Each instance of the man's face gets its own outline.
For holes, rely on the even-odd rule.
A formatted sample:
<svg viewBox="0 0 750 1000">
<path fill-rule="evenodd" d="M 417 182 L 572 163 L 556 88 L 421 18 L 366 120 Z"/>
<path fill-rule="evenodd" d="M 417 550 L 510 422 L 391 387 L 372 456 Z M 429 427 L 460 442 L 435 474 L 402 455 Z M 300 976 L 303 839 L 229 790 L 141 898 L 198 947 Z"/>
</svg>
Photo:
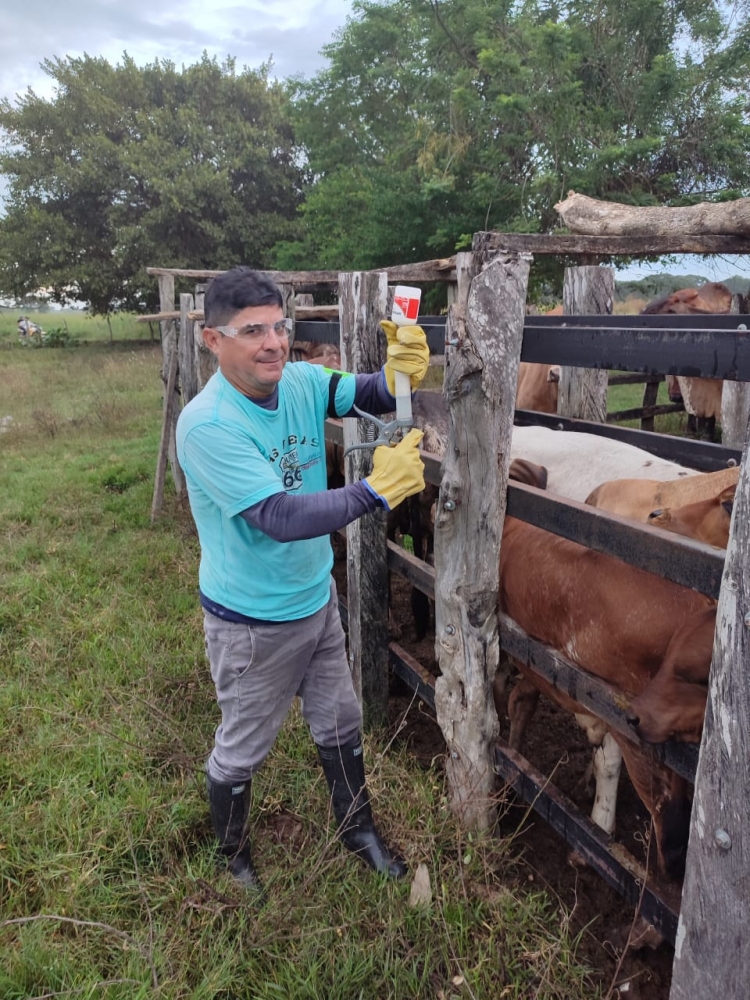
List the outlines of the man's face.
<svg viewBox="0 0 750 1000">
<path fill-rule="evenodd" d="M 210 327 L 204 328 L 203 337 L 207 347 L 216 355 L 221 372 L 238 391 L 249 397 L 268 397 L 280 380 L 290 352 L 290 342 L 286 336 L 275 334 L 272 326 L 284 318 L 282 309 L 276 305 L 263 305 L 244 308 L 225 325 L 241 332 L 236 336 L 227 336 Z M 242 331 L 260 323 L 272 327 L 263 338 L 243 335 Z"/>
</svg>

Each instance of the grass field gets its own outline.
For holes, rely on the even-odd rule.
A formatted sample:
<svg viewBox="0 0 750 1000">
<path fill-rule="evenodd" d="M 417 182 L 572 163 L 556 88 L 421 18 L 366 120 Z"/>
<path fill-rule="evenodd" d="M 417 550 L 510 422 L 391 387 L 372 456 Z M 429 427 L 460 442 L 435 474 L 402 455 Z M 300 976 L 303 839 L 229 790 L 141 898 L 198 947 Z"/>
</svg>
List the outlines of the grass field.
<svg viewBox="0 0 750 1000">
<path fill-rule="evenodd" d="M 9 1000 L 49 997 L 131 998 L 341 998 L 595 998 L 607 991 L 578 960 L 567 912 L 529 881 L 509 841 L 465 837 L 451 819 L 440 764 L 418 765 L 394 730 L 366 738 L 371 790 L 383 827 L 404 852 L 411 868 L 427 864 L 435 896 L 427 908 L 409 907 L 409 884 L 386 884 L 351 859 L 330 835 L 323 778 L 301 718 L 293 713 L 254 787 L 253 840 L 271 900 L 257 912 L 215 867 L 201 771 L 218 717 L 203 646 L 196 592 L 198 545 L 188 512 L 168 492 L 164 517 L 152 528 L 149 513 L 161 417 L 160 353 L 142 328 L 122 317 L 112 345 L 106 324 L 86 338 L 69 318 L 70 333 L 89 342 L 76 348 L 35 350 L 16 346 L 14 314 L 0 330 L 0 418 L 6 418 L 0 437 L 0 741 L 0 997 Z"/>
<path fill-rule="evenodd" d="M 0 313 L 0 348 L 19 344 L 17 321 L 22 315 L 43 328 L 48 333 L 60 333 L 65 341 L 69 338 L 82 346 L 104 342 L 115 342 L 159 339 L 158 324 L 137 323 L 132 315 L 125 313 L 114 313 L 110 317 L 94 316 L 81 310 L 53 310 L 42 312 L 28 312 L 22 309 L 1 308 Z"/>
</svg>

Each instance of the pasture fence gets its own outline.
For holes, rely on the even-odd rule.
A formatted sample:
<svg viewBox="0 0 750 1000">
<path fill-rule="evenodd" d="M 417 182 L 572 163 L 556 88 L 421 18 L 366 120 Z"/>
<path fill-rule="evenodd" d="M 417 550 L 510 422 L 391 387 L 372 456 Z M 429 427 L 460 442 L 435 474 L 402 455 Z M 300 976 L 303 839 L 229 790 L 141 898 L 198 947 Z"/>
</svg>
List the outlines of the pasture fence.
<svg viewBox="0 0 750 1000">
<path fill-rule="evenodd" d="M 750 683 L 746 670 L 750 629 L 750 540 L 747 527 L 750 487 L 747 460 L 743 460 L 726 560 L 714 549 L 507 482 L 518 367 L 521 359 L 580 369 L 579 377 L 565 380 L 564 412 L 548 421 L 613 437 L 638 435 L 638 443 L 657 454 L 675 447 L 660 435 L 591 422 L 584 415 L 605 419 L 601 404 L 608 369 L 651 375 L 664 372 L 750 382 L 750 340 L 738 317 L 612 317 L 609 272 L 589 266 L 566 269 L 567 309 L 578 314 L 551 318 L 524 316 L 530 252 L 563 252 L 633 253 L 634 239 L 516 237 L 503 234 L 476 234 L 472 251 L 446 260 L 364 273 L 268 272 L 284 286 L 287 313 L 295 311 L 294 292 L 338 288 L 341 365 L 350 371 L 371 370 L 383 360 L 377 320 L 386 314 L 389 282 L 449 281 L 450 308 L 442 335 L 446 362 L 444 394 L 449 420 L 449 442 L 442 465 L 426 456 L 427 478 L 440 487 L 437 511 L 434 570 L 386 539 L 383 515 L 371 515 L 347 527 L 348 652 L 369 722 L 383 720 L 389 665 L 434 707 L 447 745 L 447 767 L 453 807 L 468 825 L 481 828 L 493 824 L 495 775 L 501 774 L 561 832 L 576 831 L 577 845 L 591 863 L 676 944 L 672 1000 L 697 1000 L 715 990 L 738 997 L 750 974 L 747 950 L 742 946 L 750 901 L 745 882 L 750 841 L 747 804 Z M 631 739 L 635 737 L 624 719 L 621 696 L 528 635 L 496 610 L 502 528 L 505 512 L 718 598 L 717 628 L 706 719 L 700 750 L 665 744 L 658 753 L 671 766 L 696 782 L 683 902 L 655 891 L 644 868 L 571 807 L 527 761 L 501 745 L 490 692 L 500 648 L 536 669 Z M 198 335 L 198 302 L 181 301 L 179 335 L 174 320 L 174 275 L 203 279 L 219 274 L 150 269 L 159 279 L 162 335 L 166 389 L 161 464 L 173 458 L 173 368 L 177 367 L 184 400 L 205 383 L 208 372 Z M 387 636 L 387 569 L 398 571 L 435 600 L 436 650 L 442 674 L 436 679 Z M 721 252 L 731 242 L 750 250 L 746 240 L 707 238 L 641 242 L 641 253 L 693 252 L 699 244 Z M 741 458 L 738 431 L 731 447 L 689 442 L 676 446 L 711 469 Z M 327 437 L 351 445 L 373 434 L 365 421 L 353 420 L 328 427 Z M 368 456 L 362 452 L 347 456 L 347 482 L 367 474 Z M 328 340 L 333 323 L 304 319 L 300 306 L 298 325 L 328 327 L 319 334 Z M 546 422 L 533 414 L 515 413 L 516 420 Z"/>
</svg>

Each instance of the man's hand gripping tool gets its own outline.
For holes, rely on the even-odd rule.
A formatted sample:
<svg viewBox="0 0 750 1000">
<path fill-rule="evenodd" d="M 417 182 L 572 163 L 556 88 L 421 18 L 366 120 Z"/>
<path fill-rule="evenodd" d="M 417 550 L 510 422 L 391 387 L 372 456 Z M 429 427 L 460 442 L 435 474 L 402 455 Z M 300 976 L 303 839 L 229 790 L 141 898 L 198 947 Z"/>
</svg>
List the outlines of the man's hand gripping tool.
<svg viewBox="0 0 750 1000">
<path fill-rule="evenodd" d="M 390 446 L 394 441 L 397 431 L 402 430 L 402 437 L 413 424 L 410 375 L 402 372 L 395 372 L 396 419 L 384 421 L 353 406 L 360 417 L 369 421 L 377 427 L 379 432 L 378 437 L 373 441 L 359 443 L 351 446 L 344 452 L 345 456 L 356 450 L 373 449 L 382 445 Z M 417 319 L 421 294 L 421 289 L 399 285 L 395 290 L 392 314 L 392 320 L 398 326 L 413 324 Z"/>
</svg>

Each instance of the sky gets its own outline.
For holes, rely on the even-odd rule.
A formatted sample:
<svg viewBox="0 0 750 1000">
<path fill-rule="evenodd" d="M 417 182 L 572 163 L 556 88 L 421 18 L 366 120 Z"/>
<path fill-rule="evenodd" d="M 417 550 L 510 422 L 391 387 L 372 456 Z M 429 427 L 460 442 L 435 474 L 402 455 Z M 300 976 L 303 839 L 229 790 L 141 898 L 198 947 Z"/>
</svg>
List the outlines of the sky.
<svg viewBox="0 0 750 1000">
<path fill-rule="evenodd" d="M 3 29 L 0 35 L 0 96 L 12 100 L 31 86 L 39 96 L 53 97 L 51 81 L 39 66 L 45 58 L 87 55 L 104 57 L 115 65 L 125 51 L 140 65 L 162 58 L 186 66 L 199 60 L 204 50 L 220 59 L 232 55 L 239 66 L 255 67 L 272 57 L 274 74 L 280 78 L 296 75 L 308 77 L 326 65 L 320 51 L 352 12 L 352 0 L 221 0 L 184 0 L 179 5 L 167 0 L 12 0 L 1 0 Z M 737 274 L 750 278 L 750 258 L 678 256 L 675 263 L 631 266 L 618 272 L 618 278 L 630 280 L 666 271 L 675 274 L 698 274 L 715 281 Z M 5 186 L 0 176 L 0 200 Z"/>
<path fill-rule="evenodd" d="M 277 76 L 311 75 L 326 63 L 319 52 L 351 13 L 351 0 L 186 0 L 181 3 L 159 0 L 1 0 L 3 29 L 0 35 L 0 95 L 10 98 L 30 85 L 42 96 L 52 96 L 48 78 L 38 66 L 45 58 L 83 55 L 103 56 L 113 63 L 119 62 L 125 50 L 140 65 L 158 58 L 171 60 L 177 65 L 198 62 L 204 49 L 213 57 L 234 56 L 240 66 L 256 67 L 272 55 Z"/>
</svg>

